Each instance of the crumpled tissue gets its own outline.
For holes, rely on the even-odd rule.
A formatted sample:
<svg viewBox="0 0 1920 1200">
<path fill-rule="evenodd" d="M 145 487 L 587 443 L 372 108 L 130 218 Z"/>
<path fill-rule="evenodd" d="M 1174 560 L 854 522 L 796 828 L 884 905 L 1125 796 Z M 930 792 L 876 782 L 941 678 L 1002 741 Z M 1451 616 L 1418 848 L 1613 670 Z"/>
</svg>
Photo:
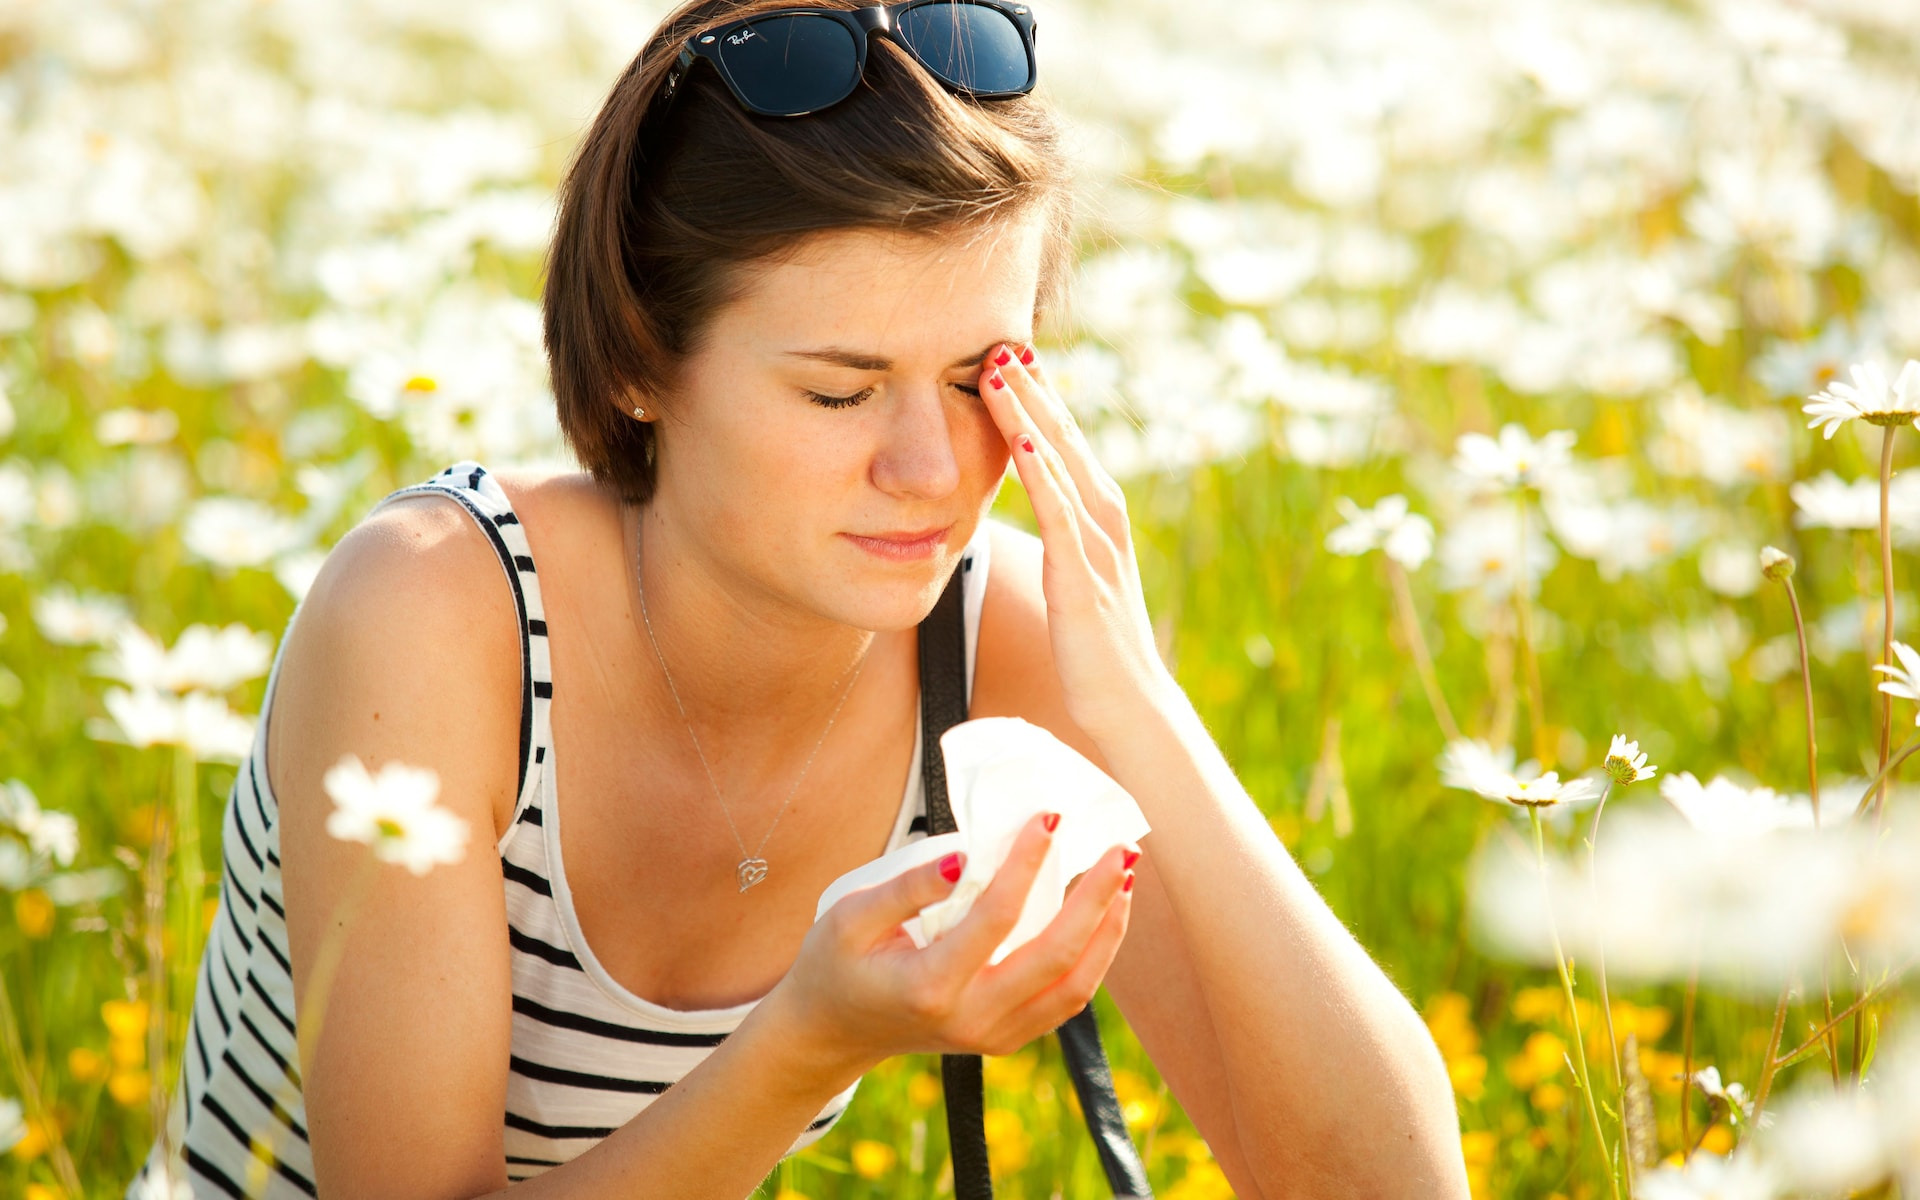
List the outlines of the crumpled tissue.
<svg viewBox="0 0 1920 1200">
<path fill-rule="evenodd" d="M 962 876 L 948 895 L 901 924 L 916 946 L 923 948 L 959 924 L 1004 862 L 1021 828 L 1036 813 L 1055 810 L 1062 817 L 1015 926 L 988 959 L 995 964 L 1043 930 L 1063 906 L 1067 882 L 1087 869 L 1116 844 L 1137 840 L 1151 829 L 1134 799 L 1100 768 L 1051 733 L 1016 716 L 973 719 L 953 725 L 939 738 L 957 832 L 930 836 L 875 859 L 837 878 L 822 892 L 816 908 L 816 920 L 846 893 L 885 881 L 956 850 L 966 853 Z"/>
</svg>

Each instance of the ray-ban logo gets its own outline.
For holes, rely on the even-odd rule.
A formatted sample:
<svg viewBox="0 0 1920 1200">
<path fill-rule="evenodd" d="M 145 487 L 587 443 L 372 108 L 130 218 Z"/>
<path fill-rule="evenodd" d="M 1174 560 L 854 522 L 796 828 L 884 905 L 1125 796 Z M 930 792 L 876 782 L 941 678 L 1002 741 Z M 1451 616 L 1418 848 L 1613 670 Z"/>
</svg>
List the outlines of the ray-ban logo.
<svg viewBox="0 0 1920 1200">
<path fill-rule="evenodd" d="M 727 42 L 731 45 L 738 45 L 757 36 L 754 30 L 750 27 L 737 33 L 728 35 Z"/>
</svg>

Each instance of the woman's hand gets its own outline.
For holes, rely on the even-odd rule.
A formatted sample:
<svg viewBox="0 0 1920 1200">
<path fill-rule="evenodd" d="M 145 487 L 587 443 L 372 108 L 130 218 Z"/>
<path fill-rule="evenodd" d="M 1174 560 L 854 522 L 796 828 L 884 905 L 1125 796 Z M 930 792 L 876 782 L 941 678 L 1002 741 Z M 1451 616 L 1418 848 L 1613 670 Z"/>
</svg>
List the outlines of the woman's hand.
<svg viewBox="0 0 1920 1200">
<path fill-rule="evenodd" d="M 1088 1003 L 1104 977 L 1127 927 L 1136 845 L 1116 845 L 1069 888 L 1061 910 L 1042 932 L 993 965 L 987 960 L 1015 925 L 1053 838 L 1038 814 L 1019 833 L 1005 861 L 959 925 L 921 950 L 900 927 L 902 922 L 950 893 L 960 874 L 960 855 L 920 866 L 881 884 L 847 893 L 814 923 L 781 987 L 811 1041 L 834 1066 L 864 1072 L 886 1058 L 908 1053 L 1009 1054 L 1065 1022 Z"/>
<path fill-rule="evenodd" d="M 1131 716 L 1168 689 L 1176 687 L 1158 652 L 1139 577 L 1122 490 L 1094 458 L 1081 430 L 1027 347 L 1003 345 L 988 356 L 981 375 L 981 394 L 1010 447 L 1017 473 L 1031 501 L 1043 546 L 1042 578 L 1053 658 L 1069 717 L 1096 740 L 1123 735 Z"/>
</svg>

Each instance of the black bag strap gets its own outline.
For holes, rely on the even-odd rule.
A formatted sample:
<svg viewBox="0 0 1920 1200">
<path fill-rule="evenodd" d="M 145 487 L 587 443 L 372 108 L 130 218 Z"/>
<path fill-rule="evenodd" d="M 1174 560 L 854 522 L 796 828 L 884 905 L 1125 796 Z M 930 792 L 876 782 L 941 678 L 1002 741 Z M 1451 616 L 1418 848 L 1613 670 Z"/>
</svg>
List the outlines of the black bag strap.
<svg viewBox="0 0 1920 1200">
<path fill-rule="evenodd" d="M 934 609 L 917 629 L 923 730 L 923 786 L 930 835 L 956 831 L 950 804 L 939 736 L 967 718 L 963 577 L 970 559 L 957 566 Z M 1143 1165 L 1127 1131 L 1091 1003 L 1057 1029 L 1069 1074 L 1110 1184 L 1118 1200 L 1152 1200 Z M 954 1169 L 955 1200 L 992 1200 L 993 1193 L 984 1128 L 982 1061 L 977 1055 L 942 1055 L 942 1070 L 950 1145 Z"/>
</svg>

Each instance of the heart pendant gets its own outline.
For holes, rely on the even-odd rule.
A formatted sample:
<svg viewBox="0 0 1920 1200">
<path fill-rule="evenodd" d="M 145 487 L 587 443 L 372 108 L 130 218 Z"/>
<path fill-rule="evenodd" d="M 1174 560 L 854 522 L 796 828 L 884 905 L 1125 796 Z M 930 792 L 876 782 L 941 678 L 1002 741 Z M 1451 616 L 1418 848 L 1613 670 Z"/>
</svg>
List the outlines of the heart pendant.
<svg viewBox="0 0 1920 1200">
<path fill-rule="evenodd" d="M 738 863 L 737 872 L 740 885 L 739 891 L 744 892 L 754 885 L 762 881 L 767 875 L 769 866 L 766 860 L 758 858 L 747 858 Z"/>
</svg>

